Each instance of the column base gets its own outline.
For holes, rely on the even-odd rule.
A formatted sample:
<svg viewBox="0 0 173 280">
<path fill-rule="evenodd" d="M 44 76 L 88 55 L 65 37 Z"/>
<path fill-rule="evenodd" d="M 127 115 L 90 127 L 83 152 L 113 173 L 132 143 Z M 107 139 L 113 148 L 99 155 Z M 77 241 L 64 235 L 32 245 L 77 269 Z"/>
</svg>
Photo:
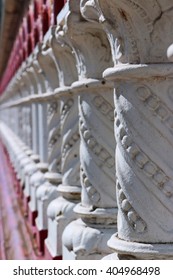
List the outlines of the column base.
<svg viewBox="0 0 173 280">
<path fill-rule="evenodd" d="M 128 259 L 149 260 L 173 260 L 173 243 L 146 243 L 132 242 L 119 239 L 117 234 L 116 234 L 112 236 L 108 242 L 108 246 L 115 251 L 117 252 L 103 259 Z"/>
</svg>

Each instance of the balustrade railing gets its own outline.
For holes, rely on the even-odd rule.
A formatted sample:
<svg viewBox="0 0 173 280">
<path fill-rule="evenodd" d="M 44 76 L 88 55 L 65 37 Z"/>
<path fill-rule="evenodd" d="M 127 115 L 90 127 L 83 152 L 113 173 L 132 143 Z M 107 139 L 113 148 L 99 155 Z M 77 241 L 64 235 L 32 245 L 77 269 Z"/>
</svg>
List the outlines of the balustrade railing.
<svg viewBox="0 0 173 280">
<path fill-rule="evenodd" d="M 10 160 L 20 184 L 18 192 L 23 203 L 28 223 L 42 255 L 49 259 L 122 259 L 173 259 L 172 250 L 173 221 L 172 198 L 173 193 L 172 152 L 172 61 L 172 47 L 168 48 L 172 43 L 172 18 L 173 5 L 171 0 L 164 1 L 102 0 L 35 1 L 31 4 L 19 30 L 9 61 L 0 86 L 0 135 L 9 155 Z M 61 10 L 63 17 L 62 21 L 56 21 Z"/>
</svg>

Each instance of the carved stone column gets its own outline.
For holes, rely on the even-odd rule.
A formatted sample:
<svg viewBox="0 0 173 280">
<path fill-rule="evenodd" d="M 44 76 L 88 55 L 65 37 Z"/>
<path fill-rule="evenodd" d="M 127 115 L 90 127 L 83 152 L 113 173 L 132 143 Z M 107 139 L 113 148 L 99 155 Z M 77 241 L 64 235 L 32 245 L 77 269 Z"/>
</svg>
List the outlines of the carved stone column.
<svg viewBox="0 0 173 280">
<path fill-rule="evenodd" d="M 60 116 L 61 114 L 60 124 L 62 137 L 61 150 L 61 160 L 62 184 L 58 186 L 58 191 L 60 195 L 58 198 L 51 202 L 48 208 L 48 237 L 45 242 L 47 250 L 47 257 L 53 259 L 60 259 L 62 255 L 62 233 L 67 224 L 68 224 L 77 217 L 76 216 L 73 211 L 74 206 L 80 201 L 80 194 L 81 190 L 80 183 L 80 172 L 79 149 L 80 140 L 78 122 L 78 98 L 77 94 L 71 92 L 71 84 L 77 80 L 77 71 L 74 57 L 72 54 L 72 50 L 68 44 L 68 40 L 61 29 L 58 27 L 56 31 L 52 34 L 51 45 L 58 71 L 60 84 L 60 88 L 55 90 L 57 96 L 60 103 Z"/>
<path fill-rule="evenodd" d="M 115 145 L 113 131 L 114 110 L 113 105 L 113 90 L 111 85 L 105 83 L 105 81 L 102 77 L 102 73 L 107 67 L 112 65 L 110 49 L 108 41 L 105 34 L 97 23 L 92 23 L 88 22 L 80 15 L 79 8 L 79 1 L 69 1 L 69 7 L 71 12 L 68 16 L 66 20 L 65 30 L 69 36 L 77 64 L 78 70 L 79 81 L 72 84 L 72 89 L 78 91 L 79 97 L 78 101 L 79 113 L 79 128 L 81 140 L 80 147 L 80 174 L 82 189 L 81 203 L 76 206 L 74 210 L 80 218 L 67 226 L 63 234 L 63 259 L 100 259 L 110 251 L 106 243 L 109 238 L 115 230 L 116 226 L 116 211 L 115 174 L 114 153 Z M 74 232 L 70 236 L 69 232 Z"/>
<path fill-rule="evenodd" d="M 173 41 L 172 31 L 173 17 L 173 1 L 143 1 L 125 0 L 117 1 L 99 0 L 95 1 L 100 12 L 100 22 L 107 33 L 112 47 L 112 53 L 114 60 L 114 68 L 107 69 L 104 73 L 104 78 L 115 82 L 115 105 L 116 109 L 115 122 L 115 134 L 117 143 L 116 154 L 116 166 L 118 210 L 118 233 L 112 236 L 108 244 L 116 253 L 109 258 L 117 259 L 173 259 L 173 245 L 172 241 L 173 231 L 173 209 L 172 198 L 173 194 L 172 145 L 173 141 L 172 128 L 172 100 L 173 67 L 167 58 L 167 49 Z"/>
<path fill-rule="evenodd" d="M 49 167 L 48 172 L 44 176 L 46 180 L 42 185 L 36 188 L 32 186 L 33 196 L 32 200 L 34 200 L 36 192 L 37 203 L 35 203 L 35 210 L 39 213 L 36 219 L 37 233 L 37 238 L 39 246 L 40 251 L 44 253 L 44 240 L 47 236 L 47 208 L 50 202 L 58 196 L 57 187 L 61 181 L 61 142 L 60 119 L 60 104 L 55 99 L 47 103 L 47 109 L 46 122 L 47 130 L 46 128 L 47 136 L 47 147 L 46 149 Z M 53 58 L 51 49 L 50 48 L 48 42 L 40 46 L 38 51 L 37 56 L 38 61 L 41 68 L 44 72 L 46 78 L 49 83 L 49 90 L 53 90 L 59 86 L 59 82 L 57 72 L 56 65 Z M 39 186 L 36 183 L 35 186 Z"/>
</svg>

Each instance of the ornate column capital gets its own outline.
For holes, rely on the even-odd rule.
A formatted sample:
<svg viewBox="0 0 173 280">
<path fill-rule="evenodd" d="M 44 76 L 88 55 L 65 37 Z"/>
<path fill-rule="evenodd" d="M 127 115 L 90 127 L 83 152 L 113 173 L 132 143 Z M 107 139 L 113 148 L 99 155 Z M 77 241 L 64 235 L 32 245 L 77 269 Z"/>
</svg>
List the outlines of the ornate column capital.
<svg viewBox="0 0 173 280">
<path fill-rule="evenodd" d="M 57 68 L 54 59 L 51 47 L 50 48 L 49 42 L 45 42 L 47 43 L 40 43 L 38 47 L 38 51 L 36 52 L 36 56 L 39 64 L 42 70 L 43 71 L 44 71 L 46 78 L 52 90 L 53 90 L 59 86 L 59 81 Z"/>
<path fill-rule="evenodd" d="M 72 83 L 77 80 L 77 72 L 75 60 L 74 56 L 73 56 L 70 44 L 68 37 L 60 26 L 55 27 L 53 28 L 52 29 L 50 41 L 50 45 L 54 54 L 54 56 L 57 66 L 60 83 L 60 87 L 67 86 L 71 86 Z"/>
<path fill-rule="evenodd" d="M 141 0 L 115 0 L 111 1 L 107 0 L 81 0 L 81 12 L 87 17 L 95 21 L 96 19 L 102 25 L 108 36 L 111 45 L 113 58 L 114 58 L 114 64 L 127 63 L 168 63 L 167 50 L 170 45 L 173 41 L 172 31 L 173 17 L 173 11 L 172 9 L 173 5 L 171 0 L 164 1 L 158 0 L 145 1 Z"/>
<path fill-rule="evenodd" d="M 70 38 L 72 48 L 76 58 L 78 70 L 79 79 L 87 78 L 91 78 L 100 79 L 102 76 L 102 72 L 112 63 L 112 59 L 108 41 L 105 33 L 102 29 L 98 23 L 93 24 L 93 23 L 85 20 L 82 16 L 80 12 L 80 1 L 74 4 L 75 1 L 69 1 L 69 7 L 70 11 L 66 19 L 66 23 L 63 30 L 67 33 Z"/>
</svg>

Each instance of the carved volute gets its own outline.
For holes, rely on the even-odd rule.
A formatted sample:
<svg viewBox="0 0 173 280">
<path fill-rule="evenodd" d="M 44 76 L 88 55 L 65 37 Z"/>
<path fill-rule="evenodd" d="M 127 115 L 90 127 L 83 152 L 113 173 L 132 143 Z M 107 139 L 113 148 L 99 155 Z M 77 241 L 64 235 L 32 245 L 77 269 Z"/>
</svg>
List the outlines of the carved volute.
<svg viewBox="0 0 173 280">
<path fill-rule="evenodd" d="M 75 59 L 72 53 L 70 43 L 68 38 L 60 26 L 57 26 L 57 28 L 52 29 L 52 35 L 50 39 L 50 44 L 53 51 L 54 55 L 57 65 L 59 78 L 60 82 L 60 86 L 71 86 L 72 83 L 77 80 L 78 76 L 77 75 L 77 71 Z"/>
<path fill-rule="evenodd" d="M 115 64 L 124 63 L 131 63 L 135 64 L 142 63 L 157 63 L 161 62 L 168 63 L 167 55 L 167 49 L 173 40 L 172 29 L 173 17 L 172 4 L 171 0 L 164 1 L 158 0 L 147 1 L 139 0 L 123 0 L 119 1 L 113 0 L 114 1 L 104 0 L 83 0 L 81 3 L 83 12 L 89 17 L 94 20 L 96 19 L 90 14 L 94 10 L 100 23 L 103 27 L 107 34 L 112 48 L 112 53 Z"/>
<path fill-rule="evenodd" d="M 79 79 L 88 78 L 93 78 L 98 79 L 102 77 L 102 72 L 106 69 L 108 65 L 111 65 L 112 61 L 111 53 L 109 51 L 109 43 L 106 36 L 105 32 L 103 32 L 99 24 L 96 23 L 94 24 L 85 20 L 80 13 L 80 1 L 76 1 L 79 3 L 74 3 L 73 1 L 69 1 L 70 12 L 67 18 L 65 27 L 64 28 L 65 32 L 69 35 L 74 53 L 75 54 L 78 68 L 78 73 Z"/>
<path fill-rule="evenodd" d="M 53 90 L 59 86 L 59 79 L 58 79 L 56 63 L 55 63 L 53 55 L 52 50 L 49 45 L 49 42 L 48 42 L 41 44 L 40 42 L 39 47 L 39 49 L 37 54 L 37 58 L 40 65 L 45 74 L 51 88 Z"/>
</svg>

